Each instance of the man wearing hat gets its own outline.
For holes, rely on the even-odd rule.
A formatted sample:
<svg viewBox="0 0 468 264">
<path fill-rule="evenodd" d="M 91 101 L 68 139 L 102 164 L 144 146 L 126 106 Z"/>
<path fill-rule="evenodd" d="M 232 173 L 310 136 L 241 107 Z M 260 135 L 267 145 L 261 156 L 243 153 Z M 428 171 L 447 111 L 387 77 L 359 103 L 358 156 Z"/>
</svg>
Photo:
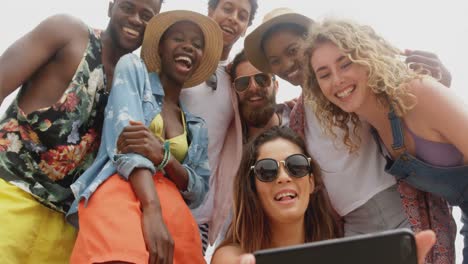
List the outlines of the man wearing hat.
<svg viewBox="0 0 468 264">
<path fill-rule="evenodd" d="M 207 191 L 210 174 L 208 162 L 208 140 L 205 121 L 185 110 L 178 97 L 184 87 L 197 85 L 207 79 L 216 70 L 222 51 L 222 34 L 217 23 L 205 16 L 191 11 L 177 10 L 159 14 L 150 20 L 146 29 L 140 58 L 132 54 L 124 56 L 116 66 L 114 83 L 105 114 L 103 137 L 98 156 L 93 164 L 72 186 L 77 197 L 70 212 L 70 217 L 76 216 L 78 206 L 80 230 L 70 263 L 104 263 L 116 261 L 128 263 L 204 263 L 198 227 L 189 208 L 196 208 L 202 201 Z M 123 142 L 117 139 L 121 132 L 129 134 Z M 130 121 L 135 125 L 128 128 Z M 141 149 L 149 149 L 148 153 Z"/>
<path fill-rule="evenodd" d="M 30 32 L 10 46 L 0 57 L 0 103 L 20 85 L 19 93 L 0 121 L 0 223 L 0 263 L 67 263 L 76 237 L 76 230 L 65 222 L 64 215 L 73 201 L 73 195 L 69 186 L 90 166 L 97 154 L 101 132 L 103 112 L 112 80 L 114 66 L 121 56 L 131 52 L 140 46 L 147 21 L 160 11 L 162 0 L 116 0 L 109 4 L 108 16 L 110 20 L 105 31 L 91 29 L 78 19 L 63 15 L 50 16 Z"/>
<path fill-rule="evenodd" d="M 419 205 L 423 205 L 431 201 L 418 201 L 419 204 L 412 204 L 408 202 L 409 197 L 398 189 L 394 178 L 384 172 L 385 161 L 379 153 L 378 149 L 369 132 L 368 126 L 364 126 L 360 131 L 361 145 L 357 153 L 349 153 L 345 147 L 337 144 L 330 136 L 323 133 L 312 107 L 299 98 L 298 103 L 291 113 L 290 126 L 304 136 L 309 152 L 317 161 L 323 169 L 324 181 L 334 207 L 344 220 L 344 229 L 347 236 L 409 226 L 408 218 L 416 231 L 437 227 L 427 225 L 428 223 L 447 222 L 431 212 L 431 208 L 426 209 L 428 213 L 415 215 L 410 213 L 420 211 Z M 309 18 L 285 8 L 280 8 L 272 11 L 265 16 L 262 24 L 246 37 L 244 45 L 247 57 L 254 66 L 262 71 L 275 74 L 285 80 L 296 86 L 303 84 L 304 59 L 303 47 L 306 36 L 314 22 Z M 408 53 L 407 61 L 421 63 L 430 70 L 435 64 L 441 72 L 431 72 L 436 75 L 442 74 L 442 81 L 450 82 L 450 76 L 438 59 L 423 52 Z M 453 258 L 453 252 L 444 252 L 443 247 L 449 248 L 452 246 L 443 244 L 453 240 L 448 237 L 437 242 L 434 252 L 429 258 Z M 450 236 L 451 232 L 446 233 L 441 230 L 435 229 L 437 235 L 443 237 Z M 418 192 L 412 190 L 413 195 Z"/>
</svg>

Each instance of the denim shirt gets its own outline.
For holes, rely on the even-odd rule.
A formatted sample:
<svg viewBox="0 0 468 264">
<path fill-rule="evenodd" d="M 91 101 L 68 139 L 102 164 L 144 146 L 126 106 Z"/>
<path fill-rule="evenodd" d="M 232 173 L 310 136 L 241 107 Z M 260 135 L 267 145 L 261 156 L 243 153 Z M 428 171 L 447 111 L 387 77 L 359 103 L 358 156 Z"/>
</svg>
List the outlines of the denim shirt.
<svg viewBox="0 0 468 264">
<path fill-rule="evenodd" d="M 113 85 L 106 108 L 101 143 L 97 157 L 94 162 L 71 186 L 75 199 L 67 215 L 67 220 L 78 227 L 77 214 L 78 204 L 84 197 L 86 205 L 89 198 L 104 181 L 117 172 L 120 176 L 128 180 L 131 173 L 135 168 L 148 168 L 153 174 L 157 171 L 155 166 L 149 159 L 136 153 L 118 154 L 116 148 L 117 139 L 124 127 L 129 126 L 129 120 L 139 121 L 148 126 L 155 116 L 161 112 L 164 96 L 164 92 L 157 73 L 148 73 L 146 66 L 140 58 L 133 54 L 127 54 L 120 59 L 116 66 L 114 76 Z M 203 119 L 186 112 L 181 105 L 186 118 L 186 125 L 189 144 L 188 152 L 182 164 L 188 173 L 188 183 L 187 190 L 181 192 L 185 200 L 191 209 L 199 206 L 208 190 L 210 173 L 207 151 L 208 145 L 208 137 L 206 125 Z"/>
</svg>

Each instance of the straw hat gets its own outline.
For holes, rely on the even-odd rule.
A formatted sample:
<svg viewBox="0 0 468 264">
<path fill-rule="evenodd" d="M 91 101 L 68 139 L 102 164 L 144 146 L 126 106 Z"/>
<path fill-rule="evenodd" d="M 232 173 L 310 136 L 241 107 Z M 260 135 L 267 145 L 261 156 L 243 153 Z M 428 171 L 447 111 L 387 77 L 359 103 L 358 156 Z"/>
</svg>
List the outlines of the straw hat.
<svg viewBox="0 0 468 264">
<path fill-rule="evenodd" d="M 299 14 L 288 8 L 278 8 L 271 11 L 265 15 L 261 24 L 245 38 L 244 45 L 245 53 L 251 64 L 261 71 L 268 73 L 272 73 L 272 72 L 267 59 L 261 46 L 262 40 L 266 32 L 267 32 L 272 28 L 280 24 L 286 24 L 286 23 L 299 25 L 303 27 L 308 31 L 309 27 L 314 21 L 306 16 Z"/>
<path fill-rule="evenodd" d="M 221 55 L 223 42 L 221 30 L 216 22 L 207 16 L 192 11 L 182 10 L 175 10 L 161 13 L 153 17 L 147 24 L 142 45 L 141 53 L 141 57 L 145 63 L 149 72 L 155 72 L 159 73 L 161 69 L 161 59 L 158 52 L 160 39 L 166 30 L 175 23 L 182 21 L 190 21 L 198 25 L 203 33 L 205 45 L 203 55 L 200 61 L 200 65 L 189 79 L 184 83 L 184 87 L 193 87 L 203 82 L 210 77 L 217 68 Z"/>
</svg>

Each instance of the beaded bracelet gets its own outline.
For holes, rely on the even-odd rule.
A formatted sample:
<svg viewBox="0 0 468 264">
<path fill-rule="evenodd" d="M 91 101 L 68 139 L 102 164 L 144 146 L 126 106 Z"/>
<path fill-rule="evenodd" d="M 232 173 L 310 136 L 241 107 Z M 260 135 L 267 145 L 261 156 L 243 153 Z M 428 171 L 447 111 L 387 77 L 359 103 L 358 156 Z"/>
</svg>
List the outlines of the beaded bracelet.
<svg viewBox="0 0 468 264">
<path fill-rule="evenodd" d="M 169 163 L 170 157 L 170 145 L 169 141 L 165 141 L 164 144 L 164 153 L 163 158 L 161 162 L 157 167 L 157 170 L 162 171 L 167 164 Z"/>
</svg>

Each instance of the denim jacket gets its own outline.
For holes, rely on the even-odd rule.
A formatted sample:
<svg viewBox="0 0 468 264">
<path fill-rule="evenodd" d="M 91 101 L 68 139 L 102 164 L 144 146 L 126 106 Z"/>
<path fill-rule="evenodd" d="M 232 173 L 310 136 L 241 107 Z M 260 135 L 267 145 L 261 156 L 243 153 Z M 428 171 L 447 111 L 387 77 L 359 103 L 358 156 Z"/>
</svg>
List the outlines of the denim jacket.
<svg viewBox="0 0 468 264">
<path fill-rule="evenodd" d="M 148 168 L 152 173 L 156 173 L 156 168 L 152 162 L 145 157 L 135 153 L 123 154 L 118 154 L 116 149 L 118 137 L 125 126 L 129 125 L 129 120 L 139 121 L 148 126 L 155 116 L 161 112 L 164 96 L 164 92 L 157 73 L 148 73 L 146 66 L 140 58 L 133 54 L 129 54 L 122 57 L 116 65 L 114 76 L 113 85 L 105 111 L 105 117 L 100 148 L 97 157 L 94 162 L 71 186 L 75 199 L 67 215 L 67 219 L 76 226 L 78 225 L 77 216 L 78 205 L 81 199 L 85 198 L 85 205 L 90 197 L 103 182 L 116 172 L 127 180 L 134 168 Z M 208 140 L 206 124 L 203 119 L 186 112 L 182 106 L 186 119 L 186 123 L 189 146 L 188 152 L 182 164 L 187 171 L 189 177 L 187 191 L 180 192 L 191 209 L 199 206 L 208 190 L 210 173 L 207 154 Z"/>
</svg>

